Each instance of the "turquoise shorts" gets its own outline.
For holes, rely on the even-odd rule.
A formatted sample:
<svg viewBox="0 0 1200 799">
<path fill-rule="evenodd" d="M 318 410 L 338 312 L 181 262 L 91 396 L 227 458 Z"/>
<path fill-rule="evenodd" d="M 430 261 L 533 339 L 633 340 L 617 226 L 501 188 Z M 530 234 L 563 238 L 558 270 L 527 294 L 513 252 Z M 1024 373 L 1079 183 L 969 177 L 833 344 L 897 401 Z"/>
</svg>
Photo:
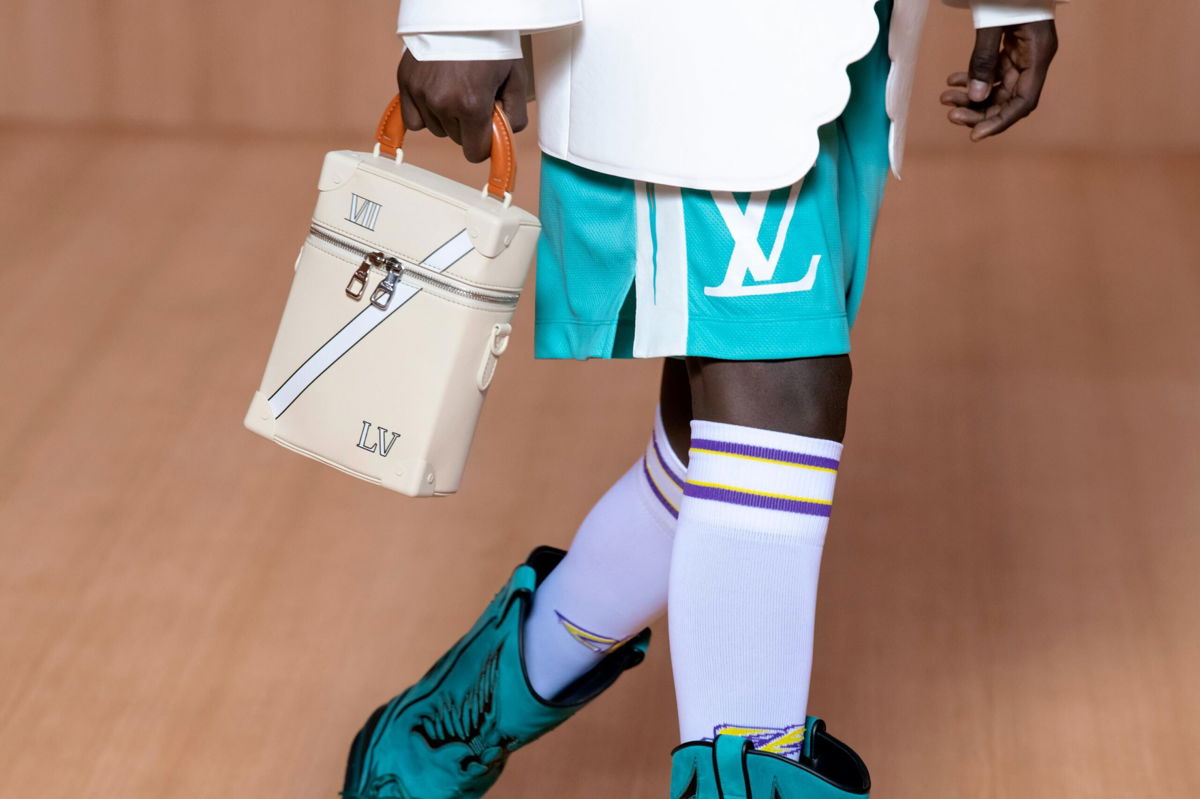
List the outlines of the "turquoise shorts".
<svg viewBox="0 0 1200 799">
<path fill-rule="evenodd" d="M 769 191 L 733 193 L 674 187 L 606 175 L 546 155 L 542 158 L 540 215 L 543 225 L 537 260 L 535 355 L 541 358 L 593 358 L 699 356 L 733 360 L 779 359 L 844 354 L 850 350 L 849 332 L 861 301 L 873 231 L 889 168 L 890 121 L 884 105 L 889 64 L 887 36 L 890 2 L 877 3 L 881 34 L 872 52 L 848 68 L 853 93 L 841 117 L 819 128 L 820 152 L 814 167 L 800 183 Z"/>
</svg>

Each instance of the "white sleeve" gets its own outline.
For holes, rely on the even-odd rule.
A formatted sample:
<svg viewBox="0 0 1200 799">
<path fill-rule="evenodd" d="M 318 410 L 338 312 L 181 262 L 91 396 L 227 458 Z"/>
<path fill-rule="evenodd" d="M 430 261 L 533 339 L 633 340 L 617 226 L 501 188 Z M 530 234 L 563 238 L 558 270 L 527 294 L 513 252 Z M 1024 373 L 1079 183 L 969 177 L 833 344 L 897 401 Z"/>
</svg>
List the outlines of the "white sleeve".
<svg viewBox="0 0 1200 799">
<path fill-rule="evenodd" d="M 949 5 L 962 8 L 969 7 L 972 11 L 975 28 L 1004 26 L 1055 19 L 1055 5 L 1066 0 L 944 0 Z"/>
<path fill-rule="evenodd" d="M 410 34 L 402 36 L 405 46 L 418 61 L 512 60 L 522 58 L 522 53 L 519 30 L 501 30 L 490 32 L 459 32 Z"/>
<path fill-rule="evenodd" d="M 581 0 L 401 0 L 398 18 L 398 34 L 447 33 L 508 31 L 531 32 L 555 29 L 578 23 L 582 18 Z"/>
</svg>

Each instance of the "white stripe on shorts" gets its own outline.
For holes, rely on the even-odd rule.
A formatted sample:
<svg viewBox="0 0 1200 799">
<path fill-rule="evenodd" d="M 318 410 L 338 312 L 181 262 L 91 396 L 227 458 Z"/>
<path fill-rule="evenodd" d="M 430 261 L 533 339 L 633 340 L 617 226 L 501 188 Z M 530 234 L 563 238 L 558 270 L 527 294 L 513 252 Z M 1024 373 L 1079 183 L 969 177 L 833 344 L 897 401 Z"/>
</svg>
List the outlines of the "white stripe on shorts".
<svg viewBox="0 0 1200 799">
<path fill-rule="evenodd" d="M 642 181 L 634 181 L 637 229 L 635 290 L 636 314 L 632 354 L 636 357 L 660 357 L 686 354 L 688 339 L 688 293 L 687 250 L 682 193 L 680 188 L 660 184 L 650 185 Z M 654 205 L 653 220 L 651 213 L 651 199 Z M 657 237 L 657 254 L 653 245 Z M 653 223 L 655 236 L 650 235 Z"/>
</svg>

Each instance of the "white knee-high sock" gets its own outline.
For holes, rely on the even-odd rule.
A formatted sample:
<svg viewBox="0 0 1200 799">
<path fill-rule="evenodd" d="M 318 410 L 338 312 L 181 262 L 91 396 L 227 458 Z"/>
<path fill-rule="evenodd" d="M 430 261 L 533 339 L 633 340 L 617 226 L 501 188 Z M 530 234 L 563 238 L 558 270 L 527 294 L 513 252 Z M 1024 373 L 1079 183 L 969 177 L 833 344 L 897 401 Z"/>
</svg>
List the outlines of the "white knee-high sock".
<svg viewBox="0 0 1200 799">
<path fill-rule="evenodd" d="M 525 664 L 533 689 L 541 696 L 549 699 L 593 667 L 604 655 L 662 613 L 666 605 L 669 568 L 674 530 L 683 488 L 684 467 L 668 444 L 660 415 L 656 414 L 654 433 L 644 456 L 610 488 L 583 521 L 566 556 L 538 587 L 524 629 Z"/>
<path fill-rule="evenodd" d="M 842 447 L 838 442 L 698 420 L 693 422 L 685 494 L 680 508 L 669 580 L 670 640 L 682 741 L 712 739 L 718 732 L 747 736 L 756 748 L 798 758 L 810 680 L 818 571 Z"/>
</svg>

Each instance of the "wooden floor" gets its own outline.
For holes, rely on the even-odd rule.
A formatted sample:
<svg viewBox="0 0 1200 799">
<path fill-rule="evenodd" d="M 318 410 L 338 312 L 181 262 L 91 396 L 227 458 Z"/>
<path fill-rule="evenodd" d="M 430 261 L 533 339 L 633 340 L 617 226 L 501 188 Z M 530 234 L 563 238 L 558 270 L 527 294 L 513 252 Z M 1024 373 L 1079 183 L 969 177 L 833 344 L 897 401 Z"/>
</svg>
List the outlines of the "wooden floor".
<svg viewBox="0 0 1200 799">
<path fill-rule="evenodd" d="M 586 508 L 639 453 L 649 429 L 657 373 L 653 363 L 544 363 L 531 360 L 532 301 L 524 304 L 485 413 L 463 494 L 447 500 L 406 500 L 306 461 L 244 431 L 240 420 L 261 373 L 312 202 L 320 153 L 345 141 L 175 138 L 112 133 L 81 140 L 72 131 L 0 129 L 0 796 L 46 799 L 228 797 L 333 799 L 350 737 L 372 708 L 416 677 L 463 630 L 525 552 L 536 543 L 566 544 Z M 871 764 L 877 797 L 1190 797 L 1200 792 L 1200 312 L 1200 156 L 1099 155 L 1009 156 L 966 148 L 961 156 L 912 154 L 905 182 L 891 186 L 855 352 L 857 379 L 845 467 L 824 565 L 812 707 Z M 675 723 L 665 627 L 660 624 L 649 662 L 571 724 L 515 758 L 494 797 L 664 798 Z M 534 206 L 536 174 L 527 136 L 520 204 Z M 450 171 L 479 181 L 477 170 L 455 164 Z"/>
</svg>

